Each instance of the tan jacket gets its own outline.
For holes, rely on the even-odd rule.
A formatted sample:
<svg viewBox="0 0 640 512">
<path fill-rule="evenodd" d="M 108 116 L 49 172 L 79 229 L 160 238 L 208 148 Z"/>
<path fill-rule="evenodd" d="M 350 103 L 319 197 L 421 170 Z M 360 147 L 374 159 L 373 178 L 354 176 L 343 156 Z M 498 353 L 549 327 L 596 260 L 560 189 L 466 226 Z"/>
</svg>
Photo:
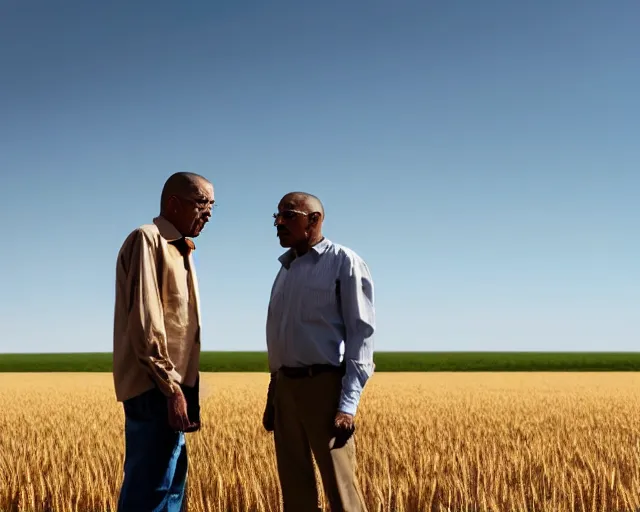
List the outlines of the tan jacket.
<svg viewBox="0 0 640 512">
<path fill-rule="evenodd" d="M 123 243 L 117 258 L 114 322 L 113 371 L 116 396 L 120 402 L 136 396 L 156 386 L 167 396 L 173 393 L 180 383 L 193 387 L 198 376 L 201 345 L 200 340 L 200 312 L 197 279 L 192 256 L 185 258 L 171 242 L 183 238 L 176 228 L 163 217 L 156 217 L 151 224 L 143 225 L 132 232 Z"/>
</svg>

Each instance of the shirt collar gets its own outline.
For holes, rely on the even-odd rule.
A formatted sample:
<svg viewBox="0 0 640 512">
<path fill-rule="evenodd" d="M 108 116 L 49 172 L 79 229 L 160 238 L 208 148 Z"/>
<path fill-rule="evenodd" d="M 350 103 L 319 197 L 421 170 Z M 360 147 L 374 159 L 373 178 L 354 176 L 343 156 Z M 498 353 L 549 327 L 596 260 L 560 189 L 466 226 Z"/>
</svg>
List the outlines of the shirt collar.
<svg viewBox="0 0 640 512">
<path fill-rule="evenodd" d="M 330 248 L 332 244 L 331 241 L 326 238 L 324 238 L 315 245 L 311 247 L 309 252 L 314 256 L 315 261 Z M 289 249 L 289 250 L 282 254 L 278 259 L 283 266 L 288 269 L 291 264 L 296 258 L 295 253 L 293 249 Z"/>
<path fill-rule="evenodd" d="M 170 242 L 183 238 L 181 234 L 174 225 L 165 218 L 161 216 L 156 217 L 152 220 L 158 229 L 161 236 Z"/>
</svg>

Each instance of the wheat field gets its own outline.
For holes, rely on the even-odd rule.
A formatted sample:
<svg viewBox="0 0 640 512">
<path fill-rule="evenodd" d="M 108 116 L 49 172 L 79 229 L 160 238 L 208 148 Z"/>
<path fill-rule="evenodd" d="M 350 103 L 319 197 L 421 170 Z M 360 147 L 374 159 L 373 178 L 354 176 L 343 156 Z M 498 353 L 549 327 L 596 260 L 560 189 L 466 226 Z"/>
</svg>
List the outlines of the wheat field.
<svg viewBox="0 0 640 512">
<path fill-rule="evenodd" d="M 376 374 L 366 387 L 358 417 L 357 447 L 359 463 L 359 476 L 370 511 L 551 511 L 600 511 L 613 512 L 634 511 L 640 509 L 640 375 L 632 373 L 475 373 L 396 374 Z M 0 374 L 0 511 L 60 511 L 114 511 L 122 472 L 123 444 L 123 413 L 114 399 L 110 374 Z M 271 435 L 262 430 L 261 419 L 268 377 L 261 374 L 203 374 L 203 431 L 188 436 L 190 467 L 188 511 L 279 511 L 279 495 Z"/>
</svg>

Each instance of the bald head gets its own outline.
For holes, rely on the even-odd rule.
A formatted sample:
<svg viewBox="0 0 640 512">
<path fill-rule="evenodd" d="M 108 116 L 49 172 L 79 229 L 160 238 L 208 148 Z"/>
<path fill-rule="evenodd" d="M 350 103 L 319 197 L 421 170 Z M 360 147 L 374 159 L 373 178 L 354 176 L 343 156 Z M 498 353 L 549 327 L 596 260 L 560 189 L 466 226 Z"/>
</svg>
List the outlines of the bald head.
<svg viewBox="0 0 640 512">
<path fill-rule="evenodd" d="M 300 209 L 306 213 L 313 213 L 318 212 L 321 214 L 321 218 L 324 219 L 324 208 L 320 199 L 315 195 L 304 192 L 290 192 L 283 197 L 280 203 L 284 208 Z"/>
<path fill-rule="evenodd" d="M 187 197 L 194 193 L 197 193 L 199 187 L 210 182 L 205 178 L 199 174 L 188 172 L 176 172 L 167 179 L 164 185 L 161 196 L 161 210 L 165 210 L 168 201 L 172 196 Z"/>
<path fill-rule="evenodd" d="M 303 254 L 322 239 L 322 226 L 324 218 L 324 209 L 321 201 L 317 196 L 304 192 L 290 192 L 281 199 L 278 205 L 278 213 L 274 215 L 277 232 L 281 246 L 294 248 L 298 255 Z"/>
<path fill-rule="evenodd" d="M 214 202 L 214 190 L 211 182 L 199 174 L 187 172 L 176 172 L 165 181 L 161 196 L 161 215 L 172 223 L 180 232 L 184 236 L 197 237 L 211 215 L 211 209 Z"/>
</svg>

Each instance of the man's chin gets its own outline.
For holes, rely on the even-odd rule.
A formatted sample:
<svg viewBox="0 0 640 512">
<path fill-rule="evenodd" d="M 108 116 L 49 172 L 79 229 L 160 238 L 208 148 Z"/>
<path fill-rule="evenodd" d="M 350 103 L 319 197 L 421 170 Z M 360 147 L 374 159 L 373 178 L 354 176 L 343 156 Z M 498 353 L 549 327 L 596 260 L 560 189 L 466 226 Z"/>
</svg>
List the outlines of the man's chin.
<svg viewBox="0 0 640 512">
<path fill-rule="evenodd" d="M 206 225 L 206 223 L 199 226 L 195 227 L 192 234 L 191 235 L 192 238 L 195 238 L 199 236 L 200 234 L 204 229 Z"/>
<path fill-rule="evenodd" d="M 278 236 L 279 242 L 281 246 L 282 247 L 287 248 L 291 246 L 290 243 L 290 242 L 286 236 L 287 235 L 283 236 Z"/>
</svg>

